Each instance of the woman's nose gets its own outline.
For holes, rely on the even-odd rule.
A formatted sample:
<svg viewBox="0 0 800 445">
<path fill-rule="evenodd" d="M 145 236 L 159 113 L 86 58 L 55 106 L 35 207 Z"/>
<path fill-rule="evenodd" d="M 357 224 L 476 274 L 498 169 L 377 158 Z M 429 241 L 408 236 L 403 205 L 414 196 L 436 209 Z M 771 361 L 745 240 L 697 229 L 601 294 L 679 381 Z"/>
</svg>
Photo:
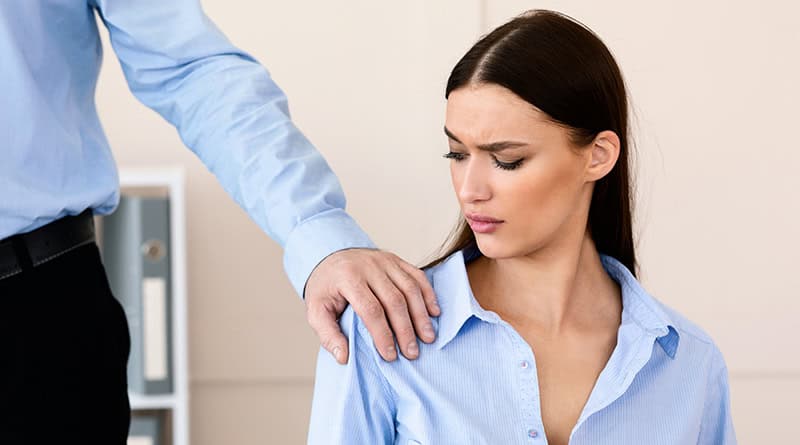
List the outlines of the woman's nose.
<svg viewBox="0 0 800 445">
<path fill-rule="evenodd" d="M 487 200 L 491 198 L 491 188 L 489 182 L 489 173 L 485 167 L 480 165 L 479 161 L 471 159 L 466 162 L 466 164 L 461 172 L 460 182 L 458 185 L 458 191 L 459 199 L 463 202 L 474 202 Z"/>
</svg>

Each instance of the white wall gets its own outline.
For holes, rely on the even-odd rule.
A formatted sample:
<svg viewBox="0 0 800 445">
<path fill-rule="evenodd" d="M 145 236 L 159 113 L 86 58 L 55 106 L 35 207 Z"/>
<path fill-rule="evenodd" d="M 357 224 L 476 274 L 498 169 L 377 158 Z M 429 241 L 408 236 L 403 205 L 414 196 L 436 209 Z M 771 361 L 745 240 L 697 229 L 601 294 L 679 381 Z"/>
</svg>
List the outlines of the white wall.
<svg viewBox="0 0 800 445">
<path fill-rule="evenodd" d="M 705 328 L 716 339 L 729 364 L 735 421 L 741 443 L 785 443 L 797 414 L 794 401 L 800 396 L 800 341 L 793 329 L 800 314 L 800 233 L 800 201 L 794 191 L 800 189 L 800 147 L 794 133 L 798 115 L 800 67 L 800 6 L 792 2 L 649 2 L 422 0 L 388 3 L 362 0 L 349 2 L 204 0 L 206 11 L 234 42 L 264 63 L 288 94 L 294 118 L 333 166 L 348 193 L 349 209 L 379 245 L 419 263 L 442 241 L 458 214 L 443 154 L 444 84 L 452 66 L 478 36 L 532 6 L 562 10 L 594 29 L 618 57 L 629 86 L 637 119 L 640 188 L 638 210 L 639 253 L 644 283 L 654 294 Z M 231 201 L 207 171 L 180 142 L 174 130 L 131 97 L 109 45 L 98 94 L 98 105 L 120 166 L 179 164 L 188 168 L 187 202 L 190 309 L 190 359 L 193 444 L 304 443 L 318 342 L 305 323 L 303 308 L 282 272 L 280 249 Z M 412 213 L 426 216 L 412 227 L 399 221 Z"/>
</svg>

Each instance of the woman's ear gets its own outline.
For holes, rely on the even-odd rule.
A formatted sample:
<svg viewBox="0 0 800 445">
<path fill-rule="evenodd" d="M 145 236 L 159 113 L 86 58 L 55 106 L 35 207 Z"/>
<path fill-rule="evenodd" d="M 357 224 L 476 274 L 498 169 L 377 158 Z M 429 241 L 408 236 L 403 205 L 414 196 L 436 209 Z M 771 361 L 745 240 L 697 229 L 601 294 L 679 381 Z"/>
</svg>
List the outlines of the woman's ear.
<svg viewBox="0 0 800 445">
<path fill-rule="evenodd" d="M 591 153 L 590 162 L 586 169 L 586 178 L 587 182 L 591 182 L 599 180 L 609 173 L 616 163 L 620 154 L 620 140 L 616 133 L 612 131 L 601 131 L 595 138 L 590 147 Z"/>
</svg>

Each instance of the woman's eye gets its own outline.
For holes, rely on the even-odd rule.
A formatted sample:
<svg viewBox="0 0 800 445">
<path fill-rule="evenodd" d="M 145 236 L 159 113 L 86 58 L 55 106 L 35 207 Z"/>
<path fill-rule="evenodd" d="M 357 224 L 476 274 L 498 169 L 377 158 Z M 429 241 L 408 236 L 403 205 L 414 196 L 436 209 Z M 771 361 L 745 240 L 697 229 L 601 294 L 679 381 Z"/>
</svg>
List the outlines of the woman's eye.
<svg viewBox="0 0 800 445">
<path fill-rule="evenodd" d="M 466 155 L 462 153 L 454 152 L 449 152 L 445 154 L 444 153 L 443 157 L 449 159 L 455 160 L 456 161 L 460 161 L 464 159 Z"/>
<path fill-rule="evenodd" d="M 493 160 L 496 167 L 505 170 L 513 170 L 517 168 L 521 165 L 524 160 L 524 158 L 511 162 L 503 162 L 499 160 L 493 156 Z M 451 159 L 457 162 L 465 159 L 468 154 L 456 152 L 449 152 L 443 155 L 444 158 Z"/>
<path fill-rule="evenodd" d="M 513 170 L 518 168 L 522 163 L 524 159 L 520 159 L 512 162 L 502 162 L 500 161 L 496 158 L 494 158 L 495 166 L 498 168 L 505 170 Z"/>
</svg>

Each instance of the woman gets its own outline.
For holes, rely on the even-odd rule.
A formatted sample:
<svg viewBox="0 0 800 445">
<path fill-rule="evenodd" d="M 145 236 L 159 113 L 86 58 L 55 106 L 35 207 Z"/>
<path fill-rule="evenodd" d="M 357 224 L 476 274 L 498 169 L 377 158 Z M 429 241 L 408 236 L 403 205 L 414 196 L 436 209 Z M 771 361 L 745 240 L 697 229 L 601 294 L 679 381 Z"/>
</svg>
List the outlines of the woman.
<svg viewBox="0 0 800 445">
<path fill-rule="evenodd" d="M 379 357 L 362 322 L 349 309 L 340 320 L 353 352 L 349 363 L 341 368 L 324 351 L 319 354 L 309 444 L 676 444 L 735 444 L 729 406 L 727 372 L 720 352 L 705 332 L 651 297 L 635 279 L 636 260 L 631 230 L 631 203 L 628 160 L 628 125 L 626 91 L 617 64 L 606 47 L 591 31 L 568 17 L 549 11 L 532 11 L 510 21 L 477 42 L 457 64 L 448 80 L 445 133 L 449 139 L 452 181 L 464 218 L 445 254 L 426 269 L 442 306 L 436 342 L 422 345 L 419 360 L 387 363 Z"/>
</svg>

